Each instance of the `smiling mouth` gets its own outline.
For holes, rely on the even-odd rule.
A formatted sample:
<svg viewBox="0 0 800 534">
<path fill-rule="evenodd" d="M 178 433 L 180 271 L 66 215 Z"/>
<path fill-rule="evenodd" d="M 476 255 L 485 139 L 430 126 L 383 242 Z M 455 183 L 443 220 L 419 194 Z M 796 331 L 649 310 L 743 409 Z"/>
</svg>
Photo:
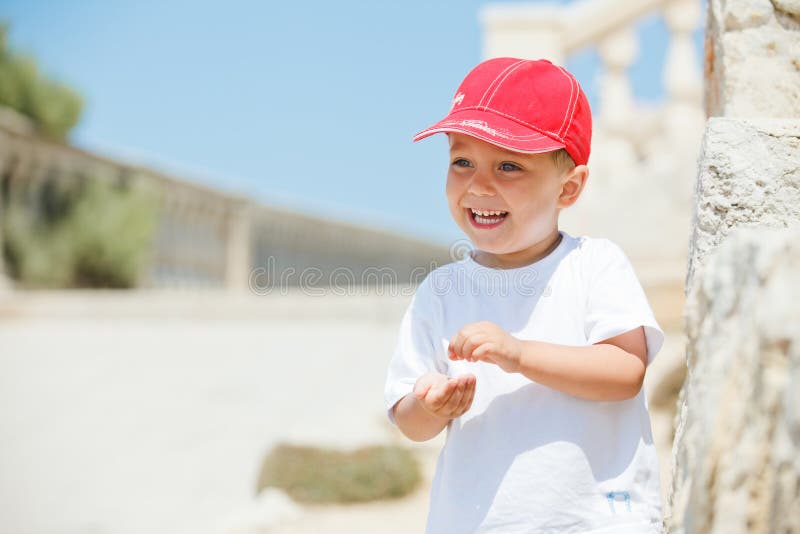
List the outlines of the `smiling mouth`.
<svg viewBox="0 0 800 534">
<path fill-rule="evenodd" d="M 508 215 L 509 212 L 497 210 L 480 210 L 473 208 L 467 208 L 471 220 L 474 226 L 481 228 L 491 228 L 496 226 L 503 222 Z"/>
</svg>

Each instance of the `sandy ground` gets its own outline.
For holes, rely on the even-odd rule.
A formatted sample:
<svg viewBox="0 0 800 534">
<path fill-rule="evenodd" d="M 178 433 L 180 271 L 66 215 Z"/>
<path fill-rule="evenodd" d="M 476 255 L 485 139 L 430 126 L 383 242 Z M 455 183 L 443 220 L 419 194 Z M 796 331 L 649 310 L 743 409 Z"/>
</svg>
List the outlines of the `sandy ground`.
<svg viewBox="0 0 800 534">
<path fill-rule="evenodd" d="M 418 445 L 404 439 L 386 421 L 382 406 L 385 372 L 407 297 L 314 297 L 295 295 L 232 300 L 225 296 L 145 295 L 41 294 L 0 298 L 0 532 L 17 534 L 200 533 L 264 532 L 286 534 L 305 532 L 422 532 L 427 511 L 428 487 L 442 439 Z M 363 505 L 300 507 L 298 516 L 270 528 L 234 529 L 237 510 L 251 506 L 261 460 L 271 445 L 280 440 L 345 447 L 396 441 L 417 448 L 428 479 L 416 493 L 402 500 Z M 662 457 L 662 487 L 668 485 L 670 419 L 654 416 L 654 429 Z M 683 344 L 674 336 L 651 368 L 653 376 Z M 281 513 L 260 509 L 254 524 L 265 526 L 280 518 Z"/>
</svg>

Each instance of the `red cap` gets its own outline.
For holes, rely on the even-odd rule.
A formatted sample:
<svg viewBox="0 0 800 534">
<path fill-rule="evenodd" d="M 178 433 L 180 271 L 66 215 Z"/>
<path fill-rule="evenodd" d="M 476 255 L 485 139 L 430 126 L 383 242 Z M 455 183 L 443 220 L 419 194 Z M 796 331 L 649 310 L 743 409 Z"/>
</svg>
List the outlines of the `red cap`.
<svg viewBox="0 0 800 534">
<path fill-rule="evenodd" d="M 480 63 L 464 79 L 455 94 L 450 112 L 445 118 L 414 136 L 413 140 L 417 141 L 438 132 L 456 132 L 469 135 L 515 152 L 540 153 L 565 148 L 577 165 L 587 164 L 590 152 L 592 121 L 588 100 L 576 79 L 565 69 L 545 59 L 531 60 L 512 58 L 494 58 Z"/>
</svg>

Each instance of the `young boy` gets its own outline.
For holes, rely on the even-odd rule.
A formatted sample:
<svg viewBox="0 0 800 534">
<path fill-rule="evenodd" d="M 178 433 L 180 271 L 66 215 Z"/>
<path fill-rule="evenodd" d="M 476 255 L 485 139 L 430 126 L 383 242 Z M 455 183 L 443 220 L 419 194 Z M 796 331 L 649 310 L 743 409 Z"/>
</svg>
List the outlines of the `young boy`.
<svg viewBox="0 0 800 534">
<path fill-rule="evenodd" d="M 469 73 L 457 90 L 448 116 L 415 136 L 415 141 L 441 131 L 449 135 L 450 159 L 446 190 L 451 215 L 476 248 L 464 259 L 435 269 L 420 284 L 404 316 L 384 389 L 388 419 L 413 441 L 429 440 L 447 427 L 446 444 L 439 455 L 431 490 L 427 530 L 428 534 L 503 533 L 661 533 L 661 502 L 657 460 L 642 383 L 646 368 L 663 345 L 663 334 L 626 254 L 609 239 L 570 235 L 557 227 L 559 212 L 575 203 L 587 181 L 591 134 L 591 113 L 585 94 L 571 73 L 549 61 L 496 58 L 481 63 Z"/>
</svg>

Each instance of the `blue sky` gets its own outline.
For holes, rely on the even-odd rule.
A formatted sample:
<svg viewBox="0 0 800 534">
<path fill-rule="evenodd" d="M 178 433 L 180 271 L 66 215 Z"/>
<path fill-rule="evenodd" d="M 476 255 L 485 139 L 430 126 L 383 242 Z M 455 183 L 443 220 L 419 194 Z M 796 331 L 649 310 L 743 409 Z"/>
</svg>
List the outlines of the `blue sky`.
<svg viewBox="0 0 800 534">
<path fill-rule="evenodd" d="M 482 57 L 478 10 L 489 2 L 470 0 L 384 2 L 350 1 L 329 2 L 185 1 L 5 0 L 0 6 L 0 18 L 10 23 L 10 47 L 37 57 L 43 72 L 77 88 L 86 100 L 85 114 L 70 140 L 75 145 L 107 155 L 134 161 L 276 205 L 406 233 L 445 243 L 462 236 L 447 210 L 444 194 L 446 145 L 442 135 L 412 145 L 410 136 L 445 114 L 459 81 Z M 656 101 L 664 95 L 660 78 L 667 38 L 662 19 L 652 15 L 639 23 L 640 57 L 631 70 L 637 99 Z M 586 50 L 567 62 L 596 109 L 598 62 L 594 50 Z M 695 39 L 700 53 L 702 28 Z"/>
</svg>

